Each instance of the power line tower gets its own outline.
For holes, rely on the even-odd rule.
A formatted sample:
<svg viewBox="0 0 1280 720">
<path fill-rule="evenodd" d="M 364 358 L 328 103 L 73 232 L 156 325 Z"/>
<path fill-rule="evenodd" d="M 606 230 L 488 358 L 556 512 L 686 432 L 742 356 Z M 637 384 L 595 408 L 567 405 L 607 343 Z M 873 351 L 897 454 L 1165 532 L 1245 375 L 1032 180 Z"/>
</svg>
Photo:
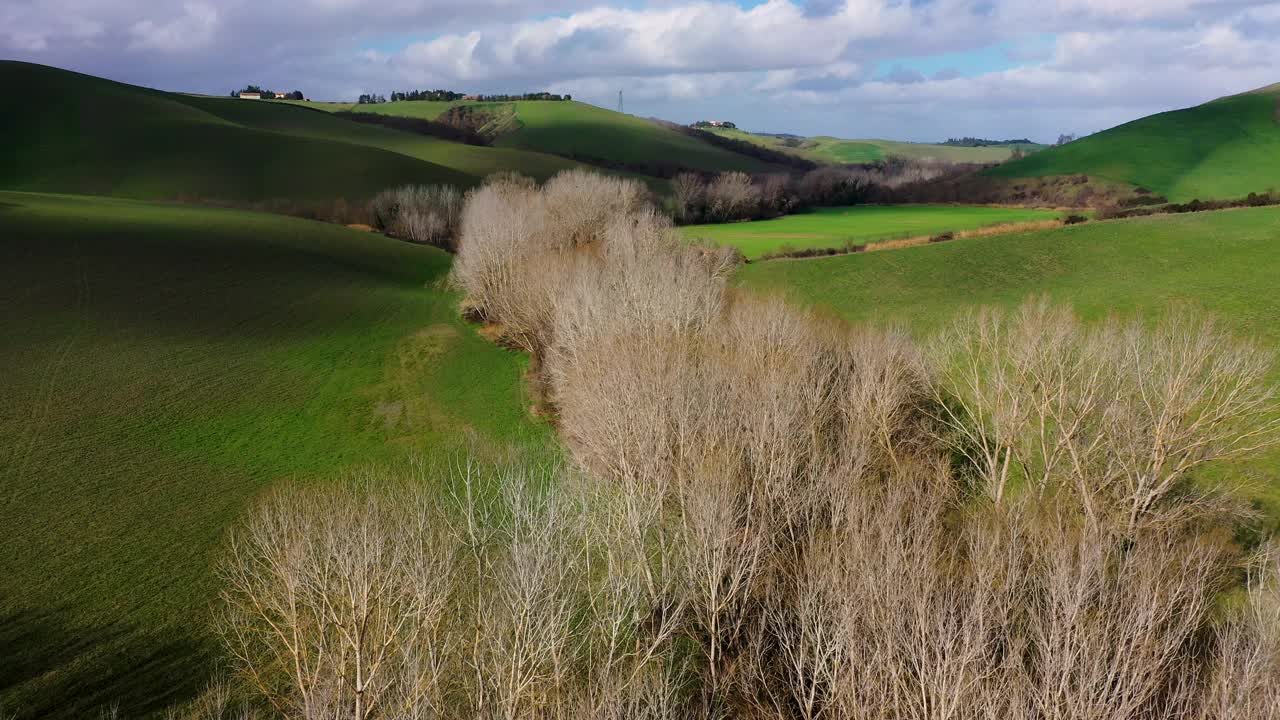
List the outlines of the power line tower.
<svg viewBox="0 0 1280 720">
<path fill-rule="evenodd" d="M 618 104 L 617 111 L 620 113 L 624 113 L 623 91 L 621 89 L 618 94 Z"/>
</svg>

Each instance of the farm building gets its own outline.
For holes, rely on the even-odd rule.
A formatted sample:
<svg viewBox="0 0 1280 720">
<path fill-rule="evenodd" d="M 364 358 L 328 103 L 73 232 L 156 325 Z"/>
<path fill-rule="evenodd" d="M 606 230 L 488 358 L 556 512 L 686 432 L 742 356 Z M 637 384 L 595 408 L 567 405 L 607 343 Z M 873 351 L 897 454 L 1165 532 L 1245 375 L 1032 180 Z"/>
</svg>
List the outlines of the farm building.
<svg viewBox="0 0 1280 720">
<path fill-rule="evenodd" d="M 257 100 L 261 99 L 261 93 L 257 92 L 241 92 L 237 94 L 240 99 L 244 99 Z"/>
</svg>

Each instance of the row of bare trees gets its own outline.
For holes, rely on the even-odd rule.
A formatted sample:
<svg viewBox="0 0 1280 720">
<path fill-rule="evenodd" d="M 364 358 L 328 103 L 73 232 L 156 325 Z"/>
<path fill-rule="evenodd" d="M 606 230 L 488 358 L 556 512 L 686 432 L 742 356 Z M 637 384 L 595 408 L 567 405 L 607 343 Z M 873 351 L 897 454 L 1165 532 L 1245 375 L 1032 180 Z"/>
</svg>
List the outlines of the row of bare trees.
<svg viewBox="0 0 1280 720">
<path fill-rule="evenodd" d="M 829 166 L 812 169 L 802 174 L 773 173 L 752 176 L 741 172 L 726 172 L 709 178 L 690 172 L 680 173 L 672 180 L 671 215 L 682 224 L 731 222 L 775 217 L 811 207 L 854 205 L 871 202 L 912 202 L 911 188 L 942 177 L 973 172 L 973 167 L 930 161 L 919 161 L 893 156 L 885 160 L 863 166 Z"/>
<path fill-rule="evenodd" d="M 396 237 L 413 242 L 450 249 L 454 247 L 466 198 L 464 194 L 452 186 L 438 185 L 408 185 L 381 191 L 369 203 L 369 214 L 374 228 Z"/>
<path fill-rule="evenodd" d="M 1206 322 L 1179 315 L 1151 327 L 1136 321 L 1084 325 L 1067 310 L 1032 301 L 1013 313 L 967 313 L 922 345 L 898 332 L 849 326 L 726 286 L 735 259 L 724 251 L 686 244 L 631 181 L 571 171 L 538 188 L 512 177 L 492 181 L 469 197 L 453 277 L 467 295 L 467 311 L 531 356 L 531 386 L 560 431 L 569 465 L 549 474 L 462 466 L 446 480 L 447 497 L 377 482 L 278 493 L 261 506 L 228 545 L 223 633 L 250 695 L 283 716 L 312 718 L 784 718 L 1120 720 L 1280 718 L 1280 562 L 1263 547 L 1243 547 L 1236 532 L 1250 513 L 1196 470 L 1276 443 L 1279 429 L 1265 355 Z"/>
</svg>

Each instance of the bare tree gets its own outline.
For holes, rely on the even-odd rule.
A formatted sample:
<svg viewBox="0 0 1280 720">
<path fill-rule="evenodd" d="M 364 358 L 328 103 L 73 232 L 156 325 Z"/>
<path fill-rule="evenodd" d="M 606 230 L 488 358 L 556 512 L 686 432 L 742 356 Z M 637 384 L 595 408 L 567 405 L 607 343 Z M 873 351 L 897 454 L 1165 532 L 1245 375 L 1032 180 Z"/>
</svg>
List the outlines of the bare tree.
<svg viewBox="0 0 1280 720">
<path fill-rule="evenodd" d="M 678 220 L 687 223 L 697 222 L 702 219 L 705 211 L 707 185 L 699 175 L 692 173 L 679 173 L 672 181 L 672 191 L 675 215 Z"/>
<path fill-rule="evenodd" d="M 1102 515 L 1118 515 L 1131 530 L 1200 465 L 1255 452 L 1280 440 L 1280 420 L 1273 415 L 1274 391 L 1267 381 L 1271 356 L 1218 330 L 1212 323 L 1176 313 L 1150 330 L 1139 322 L 1111 322 L 1086 330 L 1068 310 L 1052 308 L 1043 300 L 1024 305 L 1012 316 L 988 309 L 964 316 L 935 341 L 936 399 L 939 420 L 952 431 L 955 449 L 969 460 L 993 499 L 1000 503 L 1012 481 L 1026 481 L 1041 494 L 1060 485 L 1071 488 L 1090 520 L 1100 523 Z"/>
<path fill-rule="evenodd" d="M 402 669 L 409 650 L 430 637 L 447 607 L 452 557 L 438 540 L 436 524 L 409 516 L 403 508 L 423 509 L 419 501 L 389 498 L 358 484 L 324 491 L 279 492 L 260 507 L 246 527 L 232 535 L 221 571 L 225 585 L 219 629 L 243 676 L 277 711 L 307 718 L 329 717 L 337 713 L 362 720 L 394 713 L 387 705 L 392 697 L 434 692 L 435 688 Z"/>
<path fill-rule="evenodd" d="M 1211 678 L 1197 716 L 1206 720 L 1242 720 L 1255 718 L 1269 720 L 1280 718 L 1280 555 L 1273 546 L 1258 554 L 1251 570 L 1247 602 L 1218 628 Z"/>
<path fill-rule="evenodd" d="M 707 214 L 714 220 L 720 222 L 754 218 L 758 212 L 760 196 L 758 188 L 753 184 L 750 176 L 741 172 L 727 172 L 720 175 L 707 187 L 706 194 Z"/>
</svg>

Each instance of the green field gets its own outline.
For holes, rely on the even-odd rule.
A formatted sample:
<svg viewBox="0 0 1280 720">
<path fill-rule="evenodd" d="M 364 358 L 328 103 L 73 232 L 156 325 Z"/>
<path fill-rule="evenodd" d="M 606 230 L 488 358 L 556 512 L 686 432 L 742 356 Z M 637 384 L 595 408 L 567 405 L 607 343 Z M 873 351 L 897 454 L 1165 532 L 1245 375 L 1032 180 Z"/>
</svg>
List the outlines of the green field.
<svg viewBox="0 0 1280 720">
<path fill-rule="evenodd" d="M 740 271 L 739 282 L 746 287 L 767 292 L 782 292 L 802 302 L 821 306 L 852 320 L 900 323 L 920 331 L 933 330 L 964 308 L 989 305 L 1010 307 L 1039 294 L 1070 305 L 1086 319 L 1099 319 L 1109 314 L 1157 316 L 1177 306 L 1211 313 L 1236 333 L 1280 352 L 1280 296 L 1275 289 L 1280 273 L 1280 208 L 1260 208 L 1091 223 L 1044 231 L 996 236 L 890 251 L 794 261 L 749 264 Z M 1280 530 L 1280 451 L 1247 468 L 1259 484 L 1255 496 L 1264 502 L 1271 522 Z M 1279 365 L 1273 375 L 1280 384 Z"/>
<path fill-rule="evenodd" d="M 824 136 L 793 138 L 756 134 L 737 129 L 714 129 L 710 131 L 723 136 L 752 143 L 775 150 L 786 152 L 820 163 L 869 163 L 894 155 L 923 160 L 935 160 L 953 162 L 984 163 L 1002 162 L 1008 159 L 1016 148 L 1029 153 L 1043 149 L 1043 145 L 1005 145 L 976 148 L 872 139 L 853 140 Z"/>
<path fill-rule="evenodd" d="M 991 175 L 1008 178 L 1084 174 L 1144 187 L 1180 203 L 1193 199 L 1232 198 L 1280 187 L 1280 85 L 1255 92 L 1223 98 L 1200 106 L 1150 116 L 990 170 Z"/>
<path fill-rule="evenodd" d="M 316 222 L 247 212 L 181 207 L 126 200 L 0 192 L 0 368 L 0 604 L 0 710 L 20 716 L 97 717 L 97 708 L 118 700 L 123 717 L 136 717 L 199 691 L 213 670 L 207 612 L 217 590 L 209 565 L 226 527 L 256 495 L 284 480 L 323 481 L 354 467 L 403 464 L 411 455 L 453 453 L 468 436 L 481 450 L 514 444 L 540 448 L 552 443 L 552 430 L 528 421 L 520 378 L 523 360 L 483 339 L 457 317 L 455 294 L 438 288 L 450 261 L 443 252 Z"/>
<path fill-rule="evenodd" d="M 859 206 L 815 209 L 809 212 L 768 220 L 739 223 L 687 226 L 681 229 L 686 237 L 703 239 L 736 247 L 749 259 L 786 248 L 797 249 L 841 247 L 846 244 L 862 244 L 890 239 L 938 234 L 949 231 L 969 230 L 994 225 L 1055 219 L 1059 215 L 1052 211 L 1029 209 L 939 205 L 868 206 Z"/>
<path fill-rule="evenodd" d="M 780 170 L 777 166 L 715 146 L 644 119 L 575 101 L 524 101 L 505 103 L 404 101 L 372 105 L 354 105 L 347 103 L 303 103 L 309 107 L 331 111 L 350 110 L 428 119 L 434 119 L 453 105 L 474 106 L 495 113 L 514 113 L 511 129 L 497 138 L 496 145 L 506 148 L 622 163 L 668 162 L 697 170 L 763 172 Z"/>
</svg>

